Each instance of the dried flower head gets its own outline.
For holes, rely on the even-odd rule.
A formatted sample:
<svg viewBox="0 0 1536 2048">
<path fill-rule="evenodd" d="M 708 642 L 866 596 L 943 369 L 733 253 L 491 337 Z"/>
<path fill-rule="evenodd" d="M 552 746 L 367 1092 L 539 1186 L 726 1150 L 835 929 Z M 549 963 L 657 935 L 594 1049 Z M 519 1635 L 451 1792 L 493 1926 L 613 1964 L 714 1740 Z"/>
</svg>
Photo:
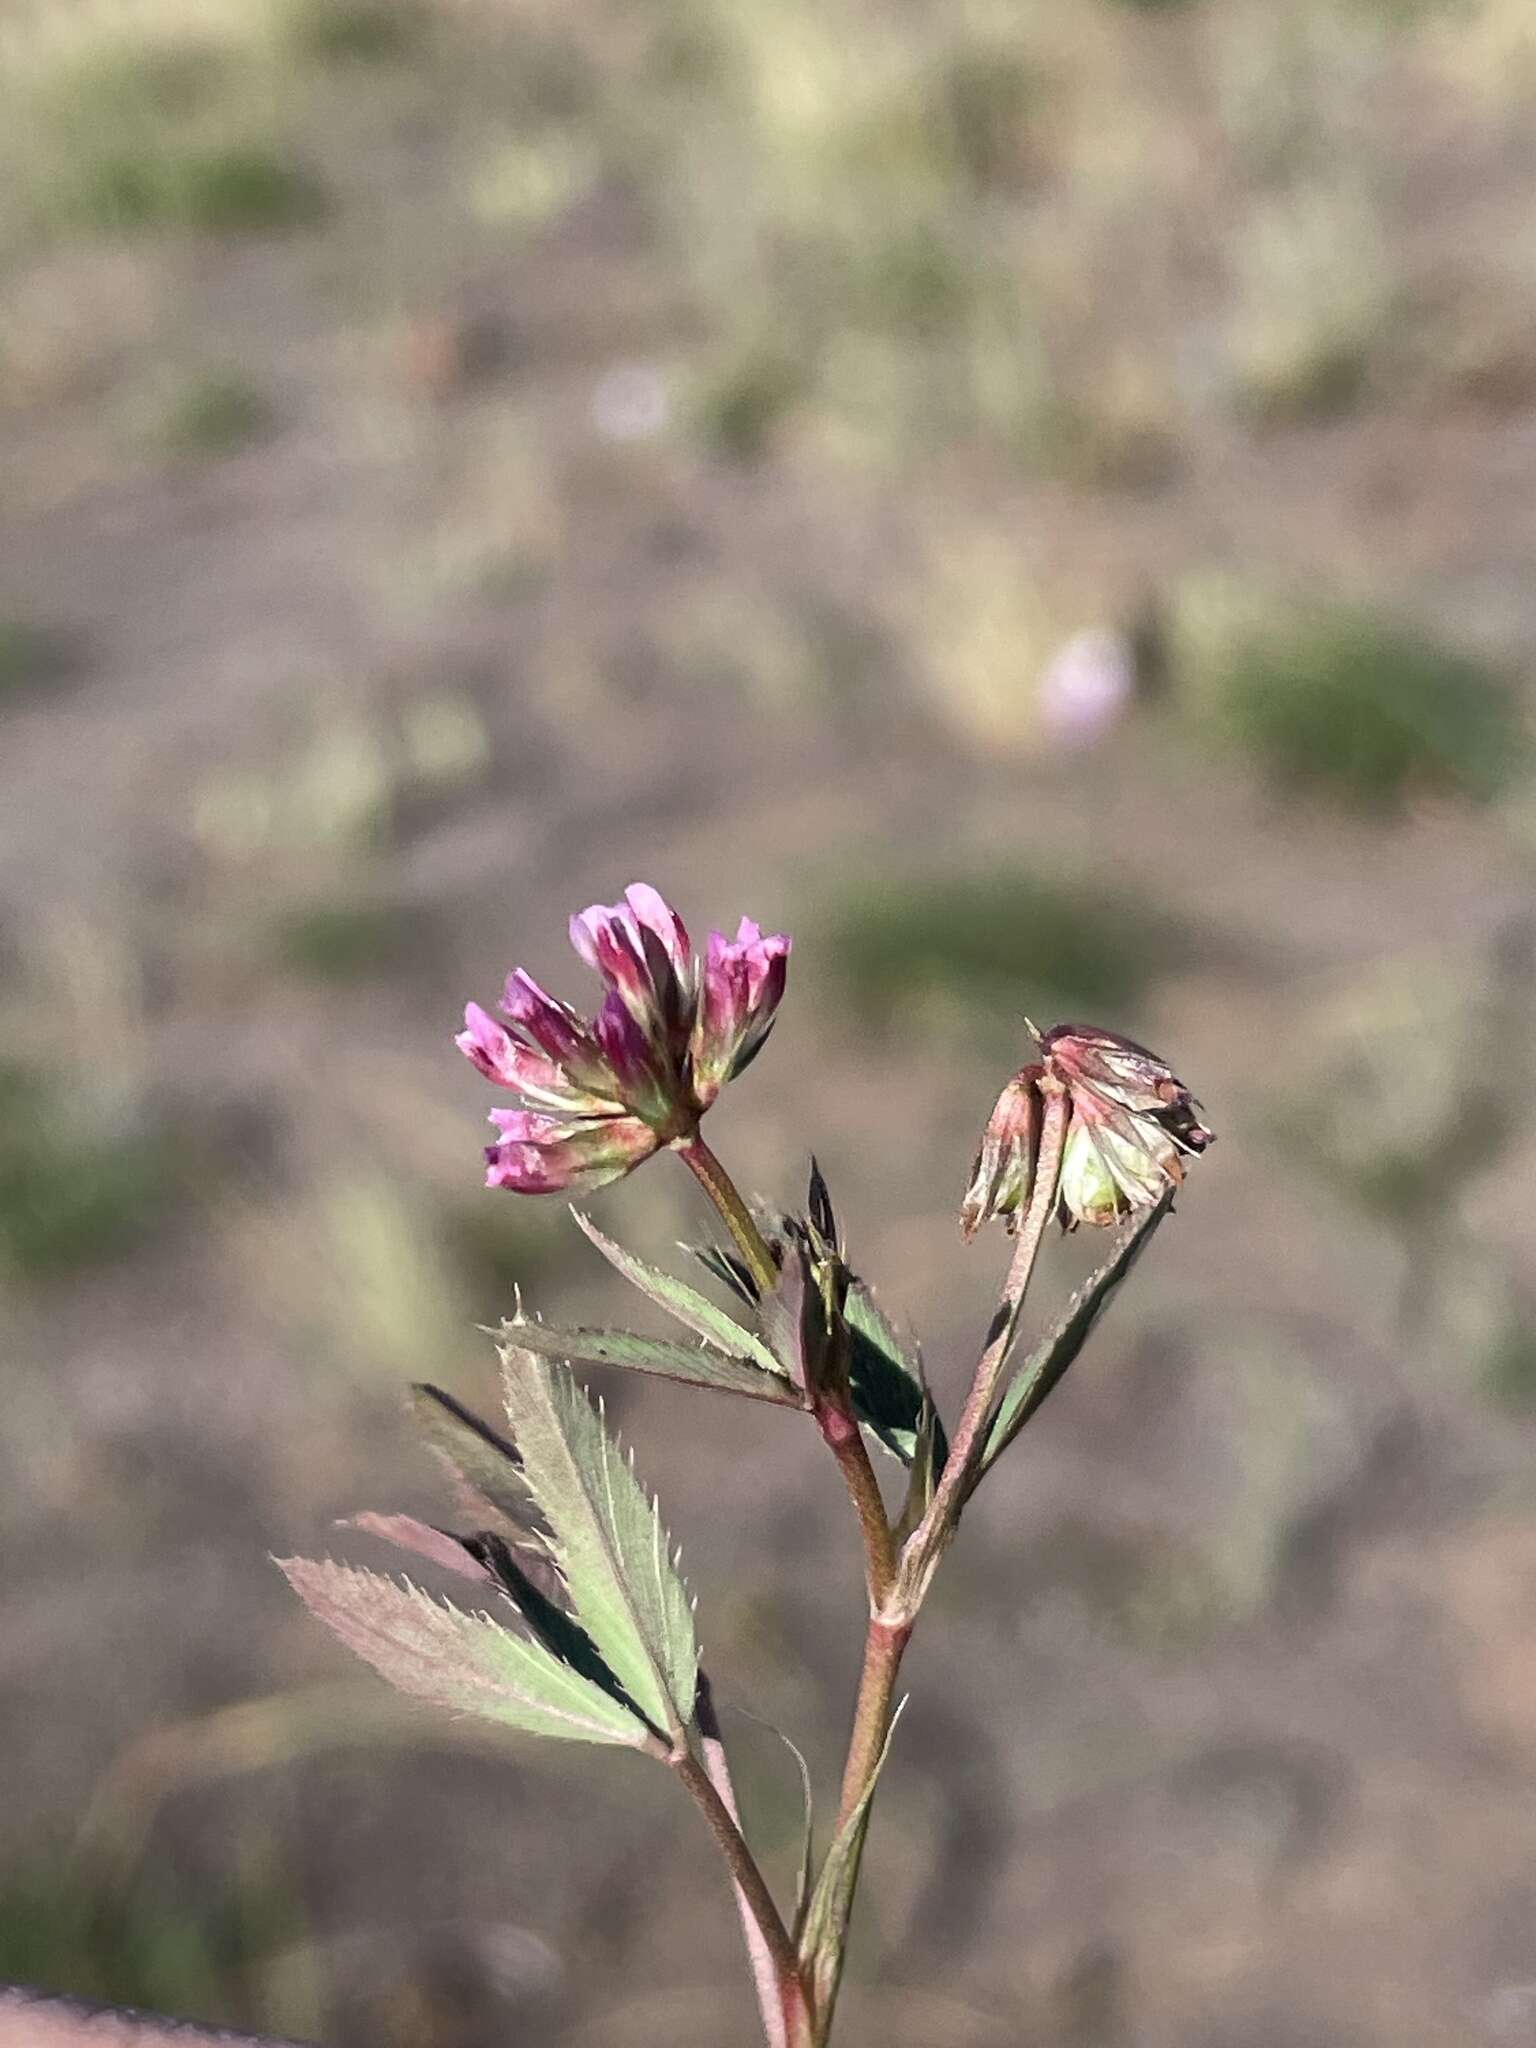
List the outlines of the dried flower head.
<svg viewBox="0 0 1536 2048">
<path fill-rule="evenodd" d="M 1014 1231 L 1031 1194 L 1039 1152 L 1044 1092 L 1059 1091 L 1067 1100 L 1069 1116 L 1059 1180 L 1060 1215 L 1065 1226 L 1111 1224 L 1130 1211 L 1153 1207 L 1167 1187 L 1183 1183 L 1183 1156 L 1202 1152 L 1214 1135 L 1199 1121 L 1199 1105 L 1159 1057 L 1117 1033 L 1066 1024 L 1037 1034 L 1043 1058 L 1019 1071 L 1000 1096 L 985 1129 L 960 1216 L 966 1238 L 995 1217 Z"/>
<path fill-rule="evenodd" d="M 490 1112 L 502 1140 L 487 1150 L 487 1185 L 528 1193 L 587 1191 L 623 1176 L 660 1148 L 692 1133 L 726 1081 L 742 1071 L 767 1037 L 785 986 L 790 941 L 743 920 L 734 941 L 713 932 L 700 962 L 682 921 L 654 888 L 635 883 L 617 906 L 592 906 L 570 920 L 574 950 L 607 984 L 603 1005 L 590 1021 L 547 992 L 521 967 L 508 977 L 501 1007 L 510 1030 L 472 1002 L 455 1043 L 488 1079 L 517 1092 L 521 1107 Z"/>
<path fill-rule="evenodd" d="M 985 1127 L 961 1211 L 962 1234 L 969 1240 L 984 1223 L 997 1217 L 1011 1233 L 1017 1229 L 1019 1213 L 1027 1202 L 1033 1180 L 1040 1138 L 1041 1102 L 1038 1085 L 1045 1068 L 1037 1063 L 1024 1067 L 1003 1089 Z"/>
<path fill-rule="evenodd" d="M 1090 1027 L 1061 1024 L 1040 1035 L 1043 1067 L 1066 1090 L 1071 1112 L 1060 1183 L 1062 1220 L 1069 1228 L 1080 1222 L 1106 1226 L 1128 1212 L 1153 1206 L 1168 1187 L 1183 1183 L 1183 1156 L 1201 1153 L 1214 1135 L 1200 1120 L 1199 1106 L 1165 1062 L 1149 1050 L 1117 1034 Z"/>
</svg>

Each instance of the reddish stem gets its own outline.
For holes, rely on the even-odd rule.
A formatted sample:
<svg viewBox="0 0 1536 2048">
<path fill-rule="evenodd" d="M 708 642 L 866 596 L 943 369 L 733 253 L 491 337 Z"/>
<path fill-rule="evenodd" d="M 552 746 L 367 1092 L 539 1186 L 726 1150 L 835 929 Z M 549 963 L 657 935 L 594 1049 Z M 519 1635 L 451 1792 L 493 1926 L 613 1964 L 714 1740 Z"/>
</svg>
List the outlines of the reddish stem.
<svg viewBox="0 0 1536 2048">
<path fill-rule="evenodd" d="M 865 1556 L 865 1573 L 871 1616 L 880 1614 L 895 1580 L 896 1556 L 893 1535 L 885 1505 L 859 1424 L 852 1415 L 837 1407 L 818 1408 L 817 1418 L 823 1437 L 836 1458 L 860 1526 Z"/>
</svg>

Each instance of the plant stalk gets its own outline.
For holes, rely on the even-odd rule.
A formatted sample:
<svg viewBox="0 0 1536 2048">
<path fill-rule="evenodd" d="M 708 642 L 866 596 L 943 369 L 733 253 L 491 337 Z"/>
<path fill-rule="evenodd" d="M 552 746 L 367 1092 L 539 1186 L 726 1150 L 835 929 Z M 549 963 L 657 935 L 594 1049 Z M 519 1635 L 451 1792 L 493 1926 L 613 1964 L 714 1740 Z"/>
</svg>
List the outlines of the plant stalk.
<svg viewBox="0 0 1536 2048">
<path fill-rule="evenodd" d="M 880 1611 L 894 1581 L 896 1557 L 888 1516 L 858 1423 L 838 1408 L 818 1406 L 817 1420 L 839 1466 L 861 1529 L 871 1613 Z M 779 1285 L 780 1274 L 768 1245 L 726 1169 L 697 1131 L 673 1144 L 718 1212 L 765 1298 Z"/>
<path fill-rule="evenodd" d="M 905 1579 L 911 1590 L 914 1613 L 937 1559 L 952 1534 L 965 1498 L 972 1469 L 983 1447 L 998 1383 L 1014 1342 L 1025 1297 L 1046 1228 L 1053 1214 L 1071 1104 L 1061 1086 L 1047 1079 L 1040 1084 L 1045 1097 L 1039 1150 L 1029 1203 L 985 1345 L 937 1487 L 921 1523 L 907 1544 Z"/>
<path fill-rule="evenodd" d="M 743 1887 L 733 1875 L 732 1884 L 749 1956 L 768 2048 L 790 2048 L 790 2037 L 778 1970 L 772 1952 Z M 700 1739 L 701 1763 L 739 1833 L 740 1817 L 725 1747 L 707 1675 L 699 1672 L 695 1716 Z"/>
<path fill-rule="evenodd" d="M 749 1268 L 761 1294 L 765 1297 L 777 1287 L 780 1273 L 769 1248 L 750 1211 L 727 1172 L 696 1129 L 689 1135 L 674 1141 L 673 1147 L 694 1175 L 726 1225 L 735 1244 Z"/>
<path fill-rule="evenodd" d="M 879 1616 L 894 1585 L 896 1572 L 896 1551 L 890 1521 L 858 1419 L 838 1407 L 818 1408 L 817 1418 L 822 1434 L 837 1461 L 859 1524 L 864 1548 L 866 1582 L 871 1617 Z"/>
<path fill-rule="evenodd" d="M 763 1876 L 747 1844 L 733 1812 L 734 1800 L 723 1797 L 709 1768 L 687 1749 L 671 1758 L 673 1768 L 696 1802 L 726 1861 L 744 1916 L 750 1914 L 768 1963 L 765 1969 L 759 1959 L 758 1945 L 748 1939 L 768 2048 L 814 2048 L 811 2015 L 795 1949 Z"/>
<path fill-rule="evenodd" d="M 913 1625 L 910 1621 L 890 1622 L 875 1614 L 870 1621 L 833 1839 L 852 1821 L 854 1829 L 846 1887 L 846 1909 L 833 1946 L 829 1969 L 819 1973 L 814 2048 L 823 2048 L 829 2039 L 843 1967 L 863 1852 L 872 1810 L 874 1780 L 879 1770 L 894 1717 L 896 1680 Z"/>
</svg>

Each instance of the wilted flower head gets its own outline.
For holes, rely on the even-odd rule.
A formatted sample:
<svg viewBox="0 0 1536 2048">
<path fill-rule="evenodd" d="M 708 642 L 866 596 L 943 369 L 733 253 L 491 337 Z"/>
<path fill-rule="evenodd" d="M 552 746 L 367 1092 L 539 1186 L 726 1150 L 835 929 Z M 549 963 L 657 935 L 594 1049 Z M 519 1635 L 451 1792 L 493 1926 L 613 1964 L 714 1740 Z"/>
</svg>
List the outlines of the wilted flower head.
<svg viewBox="0 0 1536 2048">
<path fill-rule="evenodd" d="M 588 1190 L 619 1178 L 663 1146 L 690 1135 L 724 1083 L 743 1070 L 767 1037 L 784 990 L 790 941 L 783 935 L 766 937 L 745 918 L 734 941 L 712 932 L 700 962 L 680 918 L 653 887 L 635 883 L 619 905 L 590 907 L 570 920 L 571 944 L 607 985 L 603 1004 L 591 1021 L 547 992 L 522 968 L 508 976 L 502 1006 L 510 1031 L 472 1002 L 456 1044 L 487 1078 L 518 1093 L 521 1107 L 490 1112 L 502 1142 L 487 1149 L 487 1185 L 531 1193 Z"/>
<path fill-rule="evenodd" d="M 1062 1223 L 1109 1225 L 1128 1212 L 1153 1206 L 1168 1187 L 1183 1183 L 1183 1157 L 1203 1151 L 1213 1135 L 1199 1120 L 1197 1104 L 1163 1060 L 1117 1033 L 1064 1024 L 1038 1035 L 1042 1059 L 1022 1069 L 1003 1091 L 987 1125 L 961 1212 L 962 1231 L 969 1238 L 986 1221 L 997 1217 L 1012 1231 L 1031 1194 L 1038 1157 L 1045 1091 L 1065 1097 L 1069 1115 L 1058 1184 Z"/>
<path fill-rule="evenodd" d="M 1044 1069 L 1066 1090 L 1071 1112 L 1060 1184 L 1063 1222 L 1108 1225 L 1127 1212 L 1153 1206 L 1168 1187 L 1182 1184 L 1184 1155 L 1199 1154 L 1214 1136 L 1200 1121 L 1197 1104 L 1166 1063 L 1145 1048 L 1114 1033 L 1089 1027 L 1061 1024 L 1040 1037 Z"/>
<path fill-rule="evenodd" d="M 961 1211 L 962 1234 L 969 1240 L 985 1222 L 999 1217 L 1010 1232 L 1017 1230 L 1018 1214 L 1027 1202 L 1035 1171 L 1041 1124 L 1041 1102 L 1038 1084 L 1045 1069 L 1038 1063 L 1024 1067 L 1003 1089 L 985 1128 Z"/>
</svg>

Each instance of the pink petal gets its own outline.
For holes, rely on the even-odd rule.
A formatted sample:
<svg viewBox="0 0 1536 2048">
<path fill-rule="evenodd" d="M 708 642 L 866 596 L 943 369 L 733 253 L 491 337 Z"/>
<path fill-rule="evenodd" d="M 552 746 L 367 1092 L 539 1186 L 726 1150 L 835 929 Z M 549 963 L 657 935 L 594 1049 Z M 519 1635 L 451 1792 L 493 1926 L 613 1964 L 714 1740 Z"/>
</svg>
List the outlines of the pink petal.
<svg viewBox="0 0 1536 2048">
<path fill-rule="evenodd" d="M 625 900 L 636 922 L 652 931 L 662 942 L 679 977 L 686 980 L 692 964 L 692 947 L 688 932 L 680 917 L 652 885 L 635 883 L 625 889 Z"/>
<path fill-rule="evenodd" d="M 482 1008 L 471 1001 L 465 1009 L 466 1030 L 456 1036 L 455 1043 L 485 1077 L 502 1086 L 519 1089 L 535 1088 L 548 1092 L 561 1092 L 564 1076 L 554 1062 L 517 1041 Z"/>
<path fill-rule="evenodd" d="M 531 1120 L 546 1126 L 542 1135 L 514 1138 L 486 1149 L 487 1185 L 524 1193 L 551 1193 L 594 1189 L 623 1176 L 658 1149 L 657 1133 L 637 1117 L 597 1119 L 581 1127 L 557 1124 L 550 1120 Z"/>
</svg>

